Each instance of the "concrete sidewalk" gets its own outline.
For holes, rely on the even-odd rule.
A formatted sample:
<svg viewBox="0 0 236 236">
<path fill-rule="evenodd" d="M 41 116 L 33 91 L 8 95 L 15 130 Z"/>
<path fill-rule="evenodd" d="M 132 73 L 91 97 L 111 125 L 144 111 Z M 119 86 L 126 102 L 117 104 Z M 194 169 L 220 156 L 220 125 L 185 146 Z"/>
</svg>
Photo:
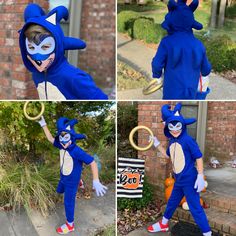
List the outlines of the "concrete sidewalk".
<svg viewBox="0 0 236 236">
<path fill-rule="evenodd" d="M 117 38 L 118 56 L 118 60 L 122 61 L 130 66 L 134 69 L 140 72 L 145 75 L 148 79 L 152 79 L 151 68 L 151 62 L 153 57 L 155 56 L 156 50 L 149 48 L 139 41 L 130 39 L 121 34 L 118 33 Z M 211 92 L 206 99 L 210 100 L 232 100 L 236 99 L 236 84 L 229 81 L 218 75 L 211 73 L 210 76 L 210 84 Z M 119 91 L 117 95 L 119 100 L 134 100 L 136 99 L 141 100 L 145 100 L 162 99 L 162 92 L 160 91 L 150 95 L 146 96 L 142 94 L 142 89 L 135 89 L 131 90 Z"/>
<path fill-rule="evenodd" d="M 21 210 L 21 211 L 14 214 L 11 212 L 0 211 L 0 226 L 1 224 L 0 236 L 38 236 L 38 234 L 33 225 L 31 221 L 24 210 Z"/>
<path fill-rule="evenodd" d="M 95 194 L 89 199 L 78 199 L 76 203 L 75 216 L 75 231 L 69 234 L 71 236 L 90 236 L 94 235 L 102 229 L 110 225 L 115 223 L 115 185 L 113 184 L 108 185 L 108 190 L 107 194 L 103 197 L 96 197 Z M 62 203 L 57 205 L 56 211 L 46 218 L 42 217 L 42 215 L 36 211 L 32 211 L 28 217 L 25 211 L 12 215 L 3 211 L 0 211 L 0 225 L 5 227 L 1 227 L 0 236 L 59 236 L 56 232 L 56 228 L 61 225 L 65 223 L 65 218 L 64 207 Z"/>
</svg>

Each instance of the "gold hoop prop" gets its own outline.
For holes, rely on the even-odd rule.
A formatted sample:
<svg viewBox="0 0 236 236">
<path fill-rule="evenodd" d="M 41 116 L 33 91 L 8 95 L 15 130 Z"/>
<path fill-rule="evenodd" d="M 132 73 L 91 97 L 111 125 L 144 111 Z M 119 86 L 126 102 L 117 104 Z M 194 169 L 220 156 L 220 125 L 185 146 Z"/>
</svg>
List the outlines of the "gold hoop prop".
<svg viewBox="0 0 236 236">
<path fill-rule="evenodd" d="M 153 136 L 154 136 L 153 133 L 148 127 L 144 126 L 138 126 L 134 128 L 133 128 L 130 133 L 129 135 L 129 139 L 130 143 L 134 149 L 138 150 L 139 151 L 146 151 L 151 148 L 153 144 L 153 140 L 145 147 L 140 147 L 135 144 L 133 140 L 134 133 L 138 130 L 140 129 L 144 129 L 149 132 L 150 135 Z"/>
<path fill-rule="evenodd" d="M 26 101 L 28 102 L 25 102 L 23 110 L 24 112 L 25 117 L 30 120 L 36 120 L 40 119 L 40 118 L 43 114 L 45 110 L 45 106 L 44 103 L 40 102 L 41 106 L 41 110 L 39 114 L 38 115 L 33 117 L 28 115 L 27 111 L 27 107 L 30 102 L 31 101 Z"/>
<path fill-rule="evenodd" d="M 151 80 L 147 86 L 147 88 L 146 86 L 143 90 L 143 94 L 145 95 L 148 95 L 155 92 L 163 87 L 163 80 L 161 83 L 157 83 L 157 79 L 152 79 L 154 80 Z"/>
</svg>

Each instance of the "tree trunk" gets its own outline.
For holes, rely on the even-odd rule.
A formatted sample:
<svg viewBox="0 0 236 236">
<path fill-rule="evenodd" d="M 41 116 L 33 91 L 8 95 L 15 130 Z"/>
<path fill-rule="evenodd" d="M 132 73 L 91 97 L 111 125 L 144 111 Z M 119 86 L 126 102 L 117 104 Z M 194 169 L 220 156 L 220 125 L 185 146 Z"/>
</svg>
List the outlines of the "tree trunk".
<svg viewBox="0 0 236 236">
<path fill-rule="evenodd" d="M 215 28 L 216 28 L 217 16 L 217 4 L 218 0 L 212 0 L 211 12 L 211 16 L 210 27 Z"/>
<path fill-rule="evenodd" d="M 219 18 L 218 23 L 218 27 L 223 27 L 225 19 L 225 15 L 226 3 L 227 0 L 221 0 L 220 3 Z"/>
</svg>

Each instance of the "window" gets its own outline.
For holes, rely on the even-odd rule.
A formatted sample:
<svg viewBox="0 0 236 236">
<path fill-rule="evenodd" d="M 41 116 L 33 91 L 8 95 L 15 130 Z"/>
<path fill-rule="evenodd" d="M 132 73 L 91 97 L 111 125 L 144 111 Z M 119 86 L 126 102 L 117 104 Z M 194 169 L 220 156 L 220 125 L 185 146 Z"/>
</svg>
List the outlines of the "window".
<svg viewBox="0 0 236 236">
<path fill-rule="evenodd" d="M 205 145 L 206 124 L 207 120 L 207 102 L 197 102 L 191 101 L 189 102 L 182 102 L 183 105 L 182 110 L 182 115 L 187 118 L 196 118 L 197 122 L 191 125 L 188 125 L 187 128 L 189 135 L 191 135 L 198 143 L 202 152 L 204 153 Z"/>
</svg>

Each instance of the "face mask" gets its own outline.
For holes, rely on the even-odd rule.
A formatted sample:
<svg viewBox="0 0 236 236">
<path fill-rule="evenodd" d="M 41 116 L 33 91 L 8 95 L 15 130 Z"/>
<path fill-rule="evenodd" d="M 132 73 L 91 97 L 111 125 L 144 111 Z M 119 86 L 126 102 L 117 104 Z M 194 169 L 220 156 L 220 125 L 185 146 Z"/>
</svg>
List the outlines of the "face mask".
<svg viewBox="0 0 236 236">
<path fill-rule="evenodd" d="M 40 43 L 39 45 L 38 45 L 33 42 L 29 42 L 27 38 L 26 39 L 26 45 L 27 53 L 28 53 L 27 57 L 30 61 L 35 67 L 39 72 L 42 72 L 49 68 L 50 66 L 53 62 L 55 58 L 55 41 L 53 37 L 49 36 L 45 38 Z"/>
<path fill-rule="evenodd" d="M 177 124 L 169 123 L 168 125 L 168 129 L 171 131 L 178 131 L 182 130 L 182 123 L 180 122 L 175 123 Z"/>
<path fill-rule="evenodd" d="M 61 144 L 66 145 L 70 140 L 71 142 L 71 135 L 68 133 L 64 134 L 63 136 L 63 134 L 59 135 L 59 139 L 60 143 L 63 143 Z"/>
</svg>

